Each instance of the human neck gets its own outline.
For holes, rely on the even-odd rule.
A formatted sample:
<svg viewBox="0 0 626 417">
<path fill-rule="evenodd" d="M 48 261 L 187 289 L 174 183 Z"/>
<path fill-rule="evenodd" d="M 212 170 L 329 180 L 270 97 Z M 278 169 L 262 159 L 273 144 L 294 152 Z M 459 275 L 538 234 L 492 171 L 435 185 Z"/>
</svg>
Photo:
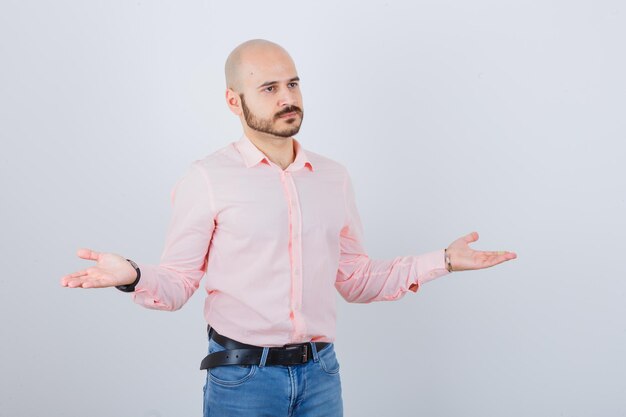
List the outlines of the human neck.
<svg viewBox="0 0 626 417">
<path fill-rule="evenodd" d="M 250 129 L 244 129 L 244 133 L 257 148 L 267 156 L 269 160 L 281 167 L 284 170 L 294 161 L 295 157 L 293 137 L 285 138 L 276 136 L 260 132 Z"/>
</svg>

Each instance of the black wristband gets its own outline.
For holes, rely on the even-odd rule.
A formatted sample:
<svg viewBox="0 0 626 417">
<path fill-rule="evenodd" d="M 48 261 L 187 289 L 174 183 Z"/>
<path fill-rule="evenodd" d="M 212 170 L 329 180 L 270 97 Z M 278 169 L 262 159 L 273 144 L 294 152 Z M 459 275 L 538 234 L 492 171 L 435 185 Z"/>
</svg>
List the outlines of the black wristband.
<svg viewBox="0 0 626 417">
<path fill-rule="evenodd" d="M 130 284 L 126 285 L 122 285 L 116 286 L 117 289 L 124 292 L 133 292 L 135 291 L 135 287 L 138 283 L 141 275 L 140 270 L 136 263 L 135 263 L 129 259 L 126 260 L 135 268 L 137 275 L 137 276 L 134 282 Z"/>
</svg>

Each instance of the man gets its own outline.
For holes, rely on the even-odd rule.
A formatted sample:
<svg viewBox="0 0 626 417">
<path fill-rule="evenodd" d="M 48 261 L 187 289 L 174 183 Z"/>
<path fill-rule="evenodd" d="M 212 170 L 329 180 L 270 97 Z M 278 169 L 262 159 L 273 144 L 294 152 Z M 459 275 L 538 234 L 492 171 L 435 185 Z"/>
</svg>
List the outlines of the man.
<svg viewBox="0 0 626 417">
<path fill-rule="evenodd" d="M 288 53 L 280 46 L 264 40 L 250 40 L 233 49 L 226 62 L 226 101 L 231 111 L 239 117 L 244 131 L 241 139 L 193 163 L 172 190 L 173 212 L 159 266 L 134 263 L 119 255 L 80 249 L 77 256 L 97 262 L 95 266 L 62 277 L 62 286 L 89 288 L 116 286 L 119 290 L 132 292 L 133 301 L 152 309 L 177 310 L 190 298 L 205 273 L 207 295 L 204 312 L 209 328 L 209 354 L 202 362 L 202 369 L 208 369 L 204 398 L 204 416 L 339 416 L 343 415 L 338 361 L 334 352 L 335 324 L 335 288 L 348 302 L 392 301 L 418 289 L 423 283 L 453 271 L 486 268 L 517 257 L 515 253 L 475 251 L 468 246 L 479 238 L 475 232 L 454 241 L 448 248 L 421 255 L 384 260 L 370 260 L 362 245 L 362 228 L 351 180 L 343 164 L 304 149 L 295 138 L 303 119 L 303 105 L 296 68 Z"/>
</svg>

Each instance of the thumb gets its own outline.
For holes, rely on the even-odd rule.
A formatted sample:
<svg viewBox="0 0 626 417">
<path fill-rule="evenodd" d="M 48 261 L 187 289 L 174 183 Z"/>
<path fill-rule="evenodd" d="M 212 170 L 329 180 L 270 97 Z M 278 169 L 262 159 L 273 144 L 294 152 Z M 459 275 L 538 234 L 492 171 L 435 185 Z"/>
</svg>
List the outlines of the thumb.
<svg viewBox="0 0 626 417">
<path fill-rule="evenodd" d="M 83 259 L 92 260 L 97 261 L 100 255 L 100 253 L 87 248 L 79 248 L 76 255 Z"/>
<path fill-rule="evenodd" d="M 474 231 L 467 235 L 463 238 L 464 241 L 469 244 L 470 243 L 477 241 L 479 237 L 478 233 Z"/>
</svg>

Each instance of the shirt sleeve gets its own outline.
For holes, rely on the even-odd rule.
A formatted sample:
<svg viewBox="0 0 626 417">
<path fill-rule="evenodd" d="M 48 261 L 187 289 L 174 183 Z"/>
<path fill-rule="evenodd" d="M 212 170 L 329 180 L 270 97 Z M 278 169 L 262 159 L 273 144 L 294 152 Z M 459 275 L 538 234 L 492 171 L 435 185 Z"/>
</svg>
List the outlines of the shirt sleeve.
<svg viewBox="0 0 626 417">
<path fill-rule="evenodd" d="M 336 289 L 348 302 L 365 303 L 376 301 L 391 301 L 401 299 L 409 290 L 415 292 L 424 283 L 449 273 L 445 265 L 445 258 L 444 249 L 439 250 L 420 255 L 396 257 L 390 260 L 375 260 L 369 258 L 363 245 L 363 227 L 356 205 L 354 188 L 347 170 L 344 185 L 344 191 L 346 210 L 346 220 L 340 234 L 340 251 L 339 266 L 335 284 Z"/>
<path fill-rule="evenodd" d="M 174 186 L 171 193 L 172 212 L 159 265 L 138 264 L 141 272 L 141 277 L 132 295 L 133 301 L 147 308 L 173 311 L 181 308 L 187 301 L 199 286 L 200 281 L 206 272 L 209 247 L 215 225 L 214 221 L 215 215 L 214 202 L 208 177 L 203 168 L 196 161 L 190 166 L 185 174 Z"/>
</svg>

